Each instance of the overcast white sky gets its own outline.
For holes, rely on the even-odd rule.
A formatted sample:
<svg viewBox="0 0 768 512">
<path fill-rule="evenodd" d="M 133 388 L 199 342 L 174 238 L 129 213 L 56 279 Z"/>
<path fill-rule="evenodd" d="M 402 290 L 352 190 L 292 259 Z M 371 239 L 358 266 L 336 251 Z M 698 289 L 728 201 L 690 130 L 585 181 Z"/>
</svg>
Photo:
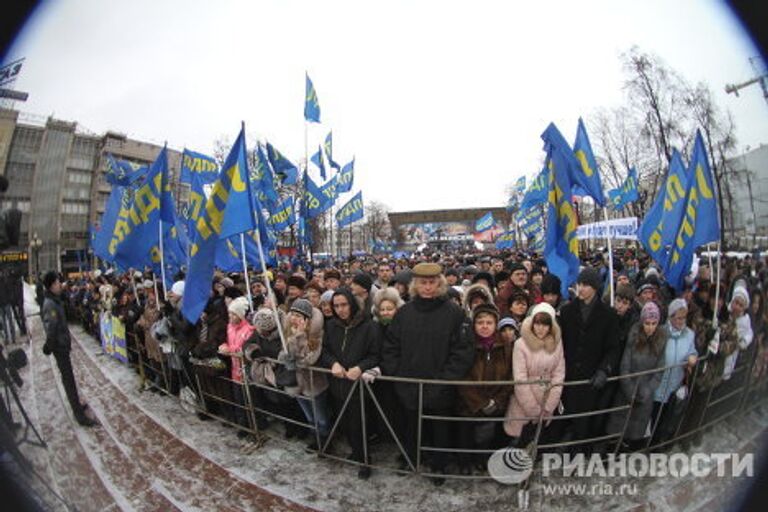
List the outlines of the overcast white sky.
<svg viewBox="0 0 768 512">
<path fill-rule="evenodd" d="M 362 189 L 365 201 L 379 200 L 395 211 L 504 205 L 504 187 L 523 174 L 531 176 L 539 169 L 542 154 L 539 134 L 553 120 L 571 142 L 580 114 L 588 124 L 596 109 L 623 102 L 620 54 L 634 45 L 658 55 L 690 81 L 709 83 L 721 107 L 730 109 L 738 126 L 739 149 L 768 141 L 768 109 L 758 86 L 743 90 L 739 98 L 724 93 L 724 85 L 753 77 L 748 58 L 759 54 L 722 3 L 702 0 L 646 0 L 641 2 L 382 1 L 182 1 L 136 0 L 120 2 L 73 0 L 51 1 L 39 8 L 5 59 L 27 58 L 16 88 L 30 93 L 29 101 L 16 107 L 28 112 L 75 121 L 97 133 L 115 129 L 134 138 L 210 152 L 217 137 L 233 140 L 243 119 L 250 138 L 267 138 L 295 162 L 304 158 L 304 71 L 314 80 L 322 111 L 322 124 L 309 127 L 310 153 L 330 129 L 334 130 L 334 158 L 342 164 L 356 155 L 355 190 Z"/>
</svg>

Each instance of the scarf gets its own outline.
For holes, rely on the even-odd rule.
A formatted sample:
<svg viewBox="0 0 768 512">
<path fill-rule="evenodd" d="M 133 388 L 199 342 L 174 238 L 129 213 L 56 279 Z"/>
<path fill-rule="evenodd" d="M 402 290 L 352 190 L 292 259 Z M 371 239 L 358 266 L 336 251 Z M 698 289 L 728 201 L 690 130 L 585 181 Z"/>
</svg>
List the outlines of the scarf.
<svg viewBox="0 0 768 512">
<path fill-rule="evenodd" d="M 490 352 L 491 349 L 495 341 L 495 336 L 485 337 L 476 336 L 476 343 L 482 347 L 486 352 Z"/>
</svg>

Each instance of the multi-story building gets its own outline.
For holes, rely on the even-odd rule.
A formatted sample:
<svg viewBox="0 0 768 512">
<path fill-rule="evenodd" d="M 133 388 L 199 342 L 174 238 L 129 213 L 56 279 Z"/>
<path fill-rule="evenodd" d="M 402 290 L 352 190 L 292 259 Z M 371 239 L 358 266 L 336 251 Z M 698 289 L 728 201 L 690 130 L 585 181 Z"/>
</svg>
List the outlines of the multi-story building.
<svg viewBox="0 0 768 512">
<path fill-rule="evenodd" d="M 100 136 L 84 132 L 76 123 L 52 119 L 38 119 L 12 110 L 0 109 L 0 172 L 10 181 L 9 189 L 0 199 L 0 208 L 17 208 L 23 212 L 20 245 L 24 248 L 30 247 L 30 270 L 57 269 L 64 272 L 75 270 L 89 258 L 88 225 L 97 223 L 103 213 L 111 187 L 105 180 L 108 153 L 118 158 L 146 165 L 154 160 L 161 149 L 159 145 L 133 140 L 122 134 L 110 132 Z M 168 154 L 172 182 L 177 192 L 182 192 L 177 185 L 181 158 L 181 153 L 169 149 Z M 30 241 L 35 238 L 43 242 L 38 250 L 30 245 Z"/>
<path fill-rule="evenodd" d="M 730 176 L 730 190 L 732 197 L 730 202 L 731 208 L 725 208 L 724 212 L 726 231 L 725 236 L 732 243 L 736 243 L 743 248 L 752 248 L 755 244 L 763 249 L 768 248 L 768 145 L 762 144 L 757 148 L 751 150 L 728 161 Z"/>
</svg>

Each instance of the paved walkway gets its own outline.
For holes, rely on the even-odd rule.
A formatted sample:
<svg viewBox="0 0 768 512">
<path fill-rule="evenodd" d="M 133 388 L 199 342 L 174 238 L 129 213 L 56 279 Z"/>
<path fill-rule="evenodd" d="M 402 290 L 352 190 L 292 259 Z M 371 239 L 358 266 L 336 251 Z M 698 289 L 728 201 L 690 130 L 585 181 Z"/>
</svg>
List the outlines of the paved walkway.
<svg viewBox="0 0 768 512">
<path fill-rule="evenodd" d="M 26 383 L 21 392 L 23 403 L 48 445 L 48 450 L 24 444 L 22 450 L 49 486 L 71 506 L 81 511 L 126 510 L 332 510 L 514 510 L 517 504 L 517 487 L 488 482 L 449 481 L 439 489 L 420 476 L 399 476 L 377 470 L 367 483 L 355 479 L 355 467 L 321 459 L 304 451 L 302 445 L 274 439 L 252 454 L 243 453 L 244 442 L 237 439 L 233 430 L 213 421 L 203 422 L 183 411 L 175 400 L 147 392 L 139 393 L 136 373 L 117 362 L 99 354 L 99 344 L 75 325 L 72 360 L 82 397 L 103 426 L 89 430 L 77 426 L 68 407 L 53 359 L 43 355 L 40 319 L 33 318 L 31 343 L 26 347 L 31 364 L 22 372 Z M 615 487 L 622 483 L 638 484 L 635 496 L 545 496 L 542 484 L 551 482 L 533 481 L 530 499 L 530 510 L 572 510 L 581 506 L 596 510 L 721 510 L 741 488 L 732 478 L 611 480 Z M 762 406 L 735 421 L 725 421 L 704 437 L 705 452 L 754 452 L 758 466 L 760 446 L 765 446 L 768 429 L 768 408 Z M 30 483 L 50 510 L 66 510 L 59 500 L 34 478 Z"/>
</svg>

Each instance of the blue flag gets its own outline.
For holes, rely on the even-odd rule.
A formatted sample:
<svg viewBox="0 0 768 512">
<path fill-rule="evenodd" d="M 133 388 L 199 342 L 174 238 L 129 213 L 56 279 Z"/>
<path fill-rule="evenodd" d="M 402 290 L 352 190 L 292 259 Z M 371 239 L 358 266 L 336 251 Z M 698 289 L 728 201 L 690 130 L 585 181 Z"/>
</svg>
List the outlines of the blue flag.
<svg viewBox="0 0 768 512">
<path fill-rule="evenodd" d="M 132 185 L 145 176 L 149 169 L 147 166 L 142 165 L 127 161 L 114 158 L 114 156 L 108 153 L 106 156 L 107 168 L 105 176 L 106 181 L 111 185 L 124 186 Z"/>
<path fill-rule="evenodd" d="M 571 203 L 571 182 L 573 153 L 554 124 L 551 123 L 541 136 L 545 143 L 545 150 L 547 154 L 545 166 L 550 168 L 548 200 L 546 219 L 546 237 L 544 247 L 544 255 L 549 271 L 558 276 L 561 281 L 561 294 L 568 297 L 568 287 L 577 280 L 579 269 L 579 260 L 577 232 L 578 221 L 576 213 Z"/>
<path fill-rule="evenodd" d="M 579 118 L 578 123 L 576 139 L 574 143 L 574 153 L 579 162 L 578 170 L 571 175 L 571 182 L 579 186 L 587 194 L 577 194 L 574 192 L 575 195 L 588 195 L 592 197 L 598 206 L 605 207 L 605 201 L 598 168 L 586 130 L 582 119 Z"/>
<path fill-rule="evenodd" d="M 304 117 L 306 121 L 318 123 L 320 122 L 320 108 L 316 91 L 311 80 L 306 73 L 306 88 L 304 112 Z"/>
<path fill-rule="evenodd" d="M 519 206 L 519 210 L 525 210 L 533 206 L 544 204 L 548 201 L 549 175 L 549 169 L 545 167 L 536 177 L 531 183 L 522 200 Z"/>
<path fill-rule="evenodd" d="M 335 169 L 340 170 L 340 165 L 333 160 L 333 155 L 332 132 L 329 132 L 325 139 L 324 143 L 324 147 L 325 153 L 330 166 Z"/>
<path fill-rule="evenodd" d="M 208 199 L 197 223 L 190 255 L 191 256 L 181 311 L 185 318 L 192 323 L 196 323 L 204 309 L 210 295 L 211 283 L 214 268 L 216 251 L 220 239 L 226 239 L 244 232 L 256 229 L 255 208 L 250 185 L 244 127 L 231 150 L 213 187 L 212 193 Z"/>
<path fill-rule="evenodd" d="M 354 169 L 355 159 L 353 158 L 350 162 L 343 166 L 341 170 L 337 175 L 337 189 L 338 193 L 345 193 L 349 192 L 352 188 L 354 180 Z"/>
<path fill-rule="evenodd" d="M 212 157 L 189 150 L 185 148 L 183 152 L 180 179 L 180 183 L 191 183 L 193 176 L 197 176 L 199 181 L 205 184 L 209 184 L 213 182 L 218 175 L 218 165 Z"/>
<path fill-rule="evenodd" d="M 621 209 L 623 206 L 631 202 L 637 201 L 639 198 L 637 184 L 637 173 L 635 169 L 631 168 L 625 181 L 619 188 L 609 191 L 609 202 L 612 207 L 617 210 Z"/>
<path fill-rule="evenodd" d="M 295 185 L 298 175 L 298 168 L 275 148 L 268 142 L 266 143 L 268 159 L 273 171 L 280 179 L 283 185 Z"/>
<path fill-rule="evenodd" d="M 362 196 L 362 191 L 360 191 L 347 202 L 336 214 L 337 223 L 339 228 L 342 228 L 364 217 L 364 208 Z"/>
<path fill-rule="evenodd" d="M 507 249 L 511 249 L 515 247 L 515 234 L 513 230 L 509 230 L 503 234 L 496 239 L 495 245 L 496 249 L 500 250 Z"/>
<path fill-rule="evenodd" d="M 338 197 L 339 192 L 337 186 L 338 176 L 338 172 L 328 181 L 320 188 L 321 193 L 325 199 L 325 207 L 323 211 L 325 211 L 333 205 Z"/>
<path fill-rule="evenodd" d="M 677 223 L 677 233 L 671 247 L 667 263 L 664 269 L 668 282 L 675 290 L 680 291 L 684 285 L 684 279 L 690 270 L 694 252 L 697 247 L 720 240 L 720 230 L 718 206 L 712 173 L 709 165 L 709 161 L 701 134 L 697 131 L 693 152 L 688 173 L 689 177 L 684 209 L 683 214 Z"/>
<path fill-rule="evenodd" d="M 114 264 L 114 256 L 110 253 L 109 248 L 110 243 L 119 214 L 125 202 L 125 209 L 129 207 L 132 196 L 132 191 L 123 186 L 115 186 L 110 193 L 98 228 L 91 244 L 95 255 L 101 259 Z"/>
<path fill-rule="evenodd" d="M 326 211 L 329 206 L 329 202 L 320 187 L 317 186 L 307 173 L 305 173 L 304 180 L 305 183 L 304 190 L 302 212 L 303 212 L 302 217 L 309 219 L 314 218 Z"/>
<path fill-rule="evenodd" d="M 254 166 L 250 170 L 251 188 L 255 198 L 259 203 L 271 210 L 275 210 L 279 201 L 279 197 L 275 189 L 273 176 L 268 159 L 260 143 L 254 152 Z"/>
<path fill-rule="evenodd" d="M 189 238 L 192 238 L 195 231 L 195 227 L 206 199 L 204 191 L 204 185 L 199 175 L 193 174 L 190 178 L 190 188 L 189 199 L 182 213 L 186 226 L 186 232 Z"/>
<path fill-rule="evenodd" d="M 310 158 L 313 163 L 319 168 L 322 180 L 326 181 L 326 171 L 325 166 L 323 160 L 322 149 L 318 146 L 318 151 Z"/>
<path fill-rule="evenodd" d="M 475 228 L 475 232 L 482 232 L 486 231 L 490 229 L 494 226 L 495 222 L 493 216 L 491 212 L 488 212 L 481 217 L 481 218 L 476 221 Z"/>
<path fill-rule="evenodd" d="M 293 198 L 289 196 L 281 203 L 277 207 L 274 213 L 270 212 L 268 223 L 273 230 L 280 231 L 295 223 L 294 204 Z"/>
<path fill-rule="evenodd" d="M 677 150 L 673 150 L 668 172 L 663 185 L 657 194 L 654 203 L 646 214 L 638 230 L 638 239 L 652 259 L 662 267 L 666 265 L 668 255 L 667 246 L 671 245 L 676 234 L 676 230 L 683 213 L 688 185 L 689 176 L 682 158 Z"/>
</svg>

